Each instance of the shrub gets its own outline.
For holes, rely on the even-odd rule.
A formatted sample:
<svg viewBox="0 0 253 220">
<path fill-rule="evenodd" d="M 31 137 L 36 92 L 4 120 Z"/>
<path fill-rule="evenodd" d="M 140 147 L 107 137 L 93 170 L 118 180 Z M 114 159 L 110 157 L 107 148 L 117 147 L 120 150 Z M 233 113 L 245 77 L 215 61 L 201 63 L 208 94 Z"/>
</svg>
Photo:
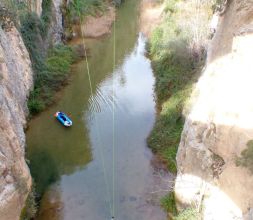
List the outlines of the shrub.
<svg viewBox="0 0 253 220">
<path fill-rule="evenodd" d="M 179 1 L 177 0 L 169 0 L 171 1 L 166 1 L 164 11 L 166 13 L 173 13 L 177 10 L 176 5 L 176 3 Z"/>
<path fill-rule="evenodd" d="M 163 209 L 167 212 L 173 215 L 173 216 L 177 214 L 177 212 L 175 200 L 174 192 L 171 192 L 165 196 L 161 198 L 160 202 Z"/>
<path fill-rule="evenodd" d="M 33 70 L 35 74 L 35 82 L 34 91 L 31 92 L 30 97 L 28 103 L 29 110 L 32 115 L 36 114 L 40 112 L 53 102 L 53 92 L 57 90 L 63 83 L 65 81 L 70 70 L 71 65 L 77 57 L 75 51 L 69 46 L 61 44 L 55 46 L 47 51 L 46 50 L 43 45 L 43 37 L 41 33 L 41 26 L 45 26 L 45 22 L 49 23 L 46 18 L 46 14 L 44 17 L 44 21 L 38 18 L 37 14 L 29 13 L 21 19 L 21 33 L 25 44 L 29 52 L 32 63 Z M 50 4 L 51 0 L 48 0 L 46 4 Z"/>
<path fill-rule="evenodd" d="M 242 166 L 248 168 L 253 175 L 253 140 L 249 140 L 247 144 L 247 148 L 241 152 L 241 157 L 238 157 L 236 161 L 236 165 L 238 166 Z"/>
<path fill-rule="evenodd" d="M 70 2 L 68 7 L 67 10 L 68 14 L 70 17 L 71 18 L 80 17 L 80 15 L 86 16 L 87 15 L 95 15 L 96 13 L 97 12 L 105 9 L 105 1 L 101 0 L 85 0 L 87 1 L 79 0 L 74 0 Z"/>
<path fill-rule="evenodd" d="M 22 211 L 21 213 L 20 220 L 29 220 L 34 218 L 36 214 L 38 209 L 36 199 L 35 186 L 33 182 L 32 188 L 27 197 L 26 201 L 25 206 Z"/>
<path fill-rule="evenodd" d="M 43 109 L 44 111 L 45 106 L 43 102 L 39 98 L 38 89 L 36 89 L 30 93 L 30 97 L 28 101 L 28 106 L 30 113 L 30 114 L 34 115 L 42 111 Z"/>
<path fill-rule="evenodd" d="M 53 103 L 53 93 L 58 90 L 66 79 L 68 74 L 70 71 L 71 66 L 75 60 L 76 56 L 74 52 L 71 47 L 61 44 L 60 44 L 49 50 L 49 51 L 47 56 L 43 62 L 43 68 L 37 72 L 37 75 L 35 83 L 35 89 L 31 92 L 30 97 L 28 102 L 28 106 L 31 114 L 33 115 L 38 113 L 45 109 L 49 105 Z"/>
<path fill-rule="evenodd" d="M 178 214 L 179 215 L 175 217 L 174 220 L 201 220 L 201 214 L 194 208 L 188 208 L 184 210 Z"/>
<path fill-rule="evenodd" d="M 186 102 L 191 93 L 193 83 L 199 68 L 203 63 L 205 52 L 203 52 L 207 41 L 208 35 L 206 29 L 208 19 L 208 15 L 211 9 L 212 4 L 204 0 L 202 5 L 198 5 L 195 1 L 165 0 L 165 13 L 163 21 L 154 31 L 149 42 L 148 49 L 151 58 L 156 80 L 155 88 L 157 104 L 160 115 L 158 116 L 154 127 L 148 138 L 148 145 L 153 151 L 159 154 L 160 158 L 167 162 L 167 167 L 171 172 L 176 173 L 176 159 L 177 147 L 179 143 L 184 122 L 184 118 L 182 112 Z M 198 15 L 191 13 L 199 7 L 200 12 Z M 196 20 L 196 16 L 199 16 L 199 21 Z M 192 24 L 194 24 L 194 30 L 192 30 Z"/>
<path fill-rule="evenodd" d="M 52 9 L 52 0 L 43 0 L 42 3 L 42 7 L 41 22 L 40 31 L 41 35 L 43 38 L 47 37 L 48 32 L 51 21 Z"/>
</svg>

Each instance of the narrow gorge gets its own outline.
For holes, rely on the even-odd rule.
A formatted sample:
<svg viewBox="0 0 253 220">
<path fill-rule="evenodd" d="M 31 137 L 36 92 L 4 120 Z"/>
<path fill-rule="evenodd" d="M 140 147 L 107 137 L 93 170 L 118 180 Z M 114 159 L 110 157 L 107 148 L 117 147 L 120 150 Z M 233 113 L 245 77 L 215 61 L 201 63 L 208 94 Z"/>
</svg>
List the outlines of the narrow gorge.
<svg viewBox="0 0 253 220">
<path fill-rule="evenodd" d="M 127 220 L 135 219 L 142 220 L 253 220 L 253 102 L 251 96 L 253 92 L 253 0 L 247 0 L 111 0 L 96 0 L 92 1 L 72 0 L 1 0 L 0 5 L 0 198 L 0 220 L 38 220 L 85 219 L 94 220 L 111 218 Z M 54 115 L 58 111 L 65 111 L 74 122 L 72 128 L 66 129 L 55 120 Z"/>
</svg>

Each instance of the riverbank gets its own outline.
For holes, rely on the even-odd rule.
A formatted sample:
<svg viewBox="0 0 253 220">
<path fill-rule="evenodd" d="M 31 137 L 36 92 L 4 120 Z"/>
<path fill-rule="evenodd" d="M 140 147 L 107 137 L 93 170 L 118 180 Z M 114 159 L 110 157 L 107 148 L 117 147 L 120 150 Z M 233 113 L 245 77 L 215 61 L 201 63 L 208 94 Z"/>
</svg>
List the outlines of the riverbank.
<svg viewBox="0 0 253 220">
<path fill-rule="evenodd" d="M 40 17 L 35 14 L 29 12 L 24 16 L 21 17 L 21 32 L 23 39 L 31 57 L 33 70 L 35 75 L 35 83 L 34 90 L 31 92 L 28 103 L 29 111 L 32 116 L 41 112 L 51 105 L 56 101 L 55 93 L 60 90 L 63 86 L 67 84 L 67 80 L 71 71 L 71 65 L 79 61 L 84 57 L 86 48 L 85 45 L 80 44 L 73 47 L 62 43 L 44 45 L 51 41 L 50 38 L 52 38 L 50 29 L 52 29 L 53 22 L 51 18 L 53 1 L 48 0 L 42 2 L 42 13 Z M 75 13 L 82 13 L 77 18 L 73 11 L 71 3 L 69 5 L 65 5 L 65 14 L 68 25 L 74 25 L 73 20 L 79 20 L 81 23 L 71 28 L 73 36 L 80 37 L 81 35 L 80 27 L 85 28 L 84 35 L 89 37 L 96 38 L 110 33 L 110 29 L 115 18 L 115 12 L 113 7 L 106 4 L 101 1 L 101 5 L 93 6 L 94 5 L 89 6 L 90 10 L 95 14 L 91 17 L 89 10 L 85 13 L 80 5 L 79 11 Z M 65 32 L 62 38 L 65 39 L 70 39 Z M 62 28 L 67 30 L 69 26 Z M 103 6 L 103 12 L 101 8 L 99 8 Z"/>
<path fill-rule="evenodd" d="M 207 45 L 209 32 L 208 27 L 209 21 L 212 14 L 210 3 L 204 3 L 200 6 L 193 1 L 188 2 L 178 1 L 164 1 L 163 6 L 156 6 L 156 8 L 163 7 L 161 21 L 157 22 L 159 24 L 150 35 L 148 47 L 149 52 L 148 54 L 151 58 L 156 80 L 155 88 L 158 113 L 155 125 L 148 138 L 148 145 L 155 154 L 154 162 L 158 169 L 165 170 L 175 174 L 177 173 L 176 160 L 176 156 L 180 140 L 186 114 L 189 107 L 188 99 L 205 62 L 205 56 Z M 171 218 L 179 219 L 180 215 L 176 218 L 178 213 L 175 202 L 173 187 L 169 191 L 168 195 L 161 199 L 161 204 L 164 210 L 168 212 Z M 195 210 L 186 212 L 193 213 L 195 217 L 194 219 L 198 219 L 198 214 Z M 193 23 L 196 33 L 193 33 L 192 28 Z M 198 41 L 193 35 L 197 33 Z M 193 15 L 193 11 L 199 12 Z M 157 11 L 161 14 L 160 10 L 153 9 Z M 196 20 L 196 16 L 199 16 L 198 20 Z M 148 12 L 144 14 L 146 16 Z"/>
</svg>

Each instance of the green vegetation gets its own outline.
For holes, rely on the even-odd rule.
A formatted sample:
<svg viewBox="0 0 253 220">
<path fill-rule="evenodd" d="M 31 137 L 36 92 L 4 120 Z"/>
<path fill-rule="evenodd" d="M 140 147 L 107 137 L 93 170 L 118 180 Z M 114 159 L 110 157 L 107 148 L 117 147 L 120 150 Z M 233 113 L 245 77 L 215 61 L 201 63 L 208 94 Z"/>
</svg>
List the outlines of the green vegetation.
<svg viewBox="0 0 253 220">
<path fill-rule="evenodd" d="M 201 220 L 201 215 L 196 208 L 190 207 L 185 209 L 180 212 L 177 211 L 176 205 L 174 192 L 170 192 L 170 193 L 161 198 L 160 202 L 163 209 L 168 213 L 169 213 L 170 218 L 168 219 L 179 220 Z"/>
<path fill-rule="evenodd" d="M 180 140 L 184 122 L 183 109 L 187 109 L 188 99 L 192 91 L 193 85 L 196 81 L 205 61 L 207 41 L 209 33 L 208 24 L 212 15 L 212 11 L 213 1 L 203 0 L 200 5 L 197 1 L 191 0 L 187 1 L 179 0 L 165 0 L 164 17 L 162 22 L 155 30 L 152 35 L 148 45 L 148 51 L 152 61 L 152 64 L 156 79 L 155 90 L 156 94 L 157 106 L 159 113 L 157 117 L 155 125 L 148 138 L 148 146 L 161 158 L 161 162 L 166 164 L 169 171 L 173 173 L 177 173 L 176 160 L 176 156 L 178 147 Z M 192 219 L 196 220 L 200 219 L 200 215 L 195 209 L 190 208 L 178 213 L 176 208 L 174 192 L 172 192 L 161 199 L 161 206 L 176 220 Z"/>
<path fill-rule="evenodd" d="M 219 12 L 217 13 L 223 14 L 225 11 L 227 7 L 230 2 L 230 0 L 213 0 L 213 4 L 212 8 L 214 12 Z"/>
<path fill-rule="evenodd" d="M 40 31 L 41 35 L 43 38 L 47 37 L 49 27 L 51 22 L 52 10 L 52 0 L 43 0 L 42 3 L 42 12 L 40 20 L 41 20 Z"/>
<path fill-rule="evenodd" d="M 238 157 L 236 160 L 236 165 L 238 166 L 242 166 L 248 168 L 253 175 L 253 140 L 249 140 L 247 144 L 247 148 L 241 152 L 241 157 Z"/>
<path fill-rule="evenodd" d="M 74 49 L 69 46 L 61 44 L 52 47 L 48 42 L 48 31 L 51 23 L 52 7 L 52 0 L 43 0 L 42 5 L 42 14 L 40 18 L 35 14 L 31 12 L 28 5 L 23 2 L 21 2 L 14 0 L 4 0 L 2 4 L 5 7 L 0 7 L 0 16 L 3 18 L 0 24 L 7 32 L 14 24 L 19 29 L 26 47 L 29 53 L 32 62 L 32 66 L 34 73 L 34 89 L 31 93 L 29 98 L 28 105 L 31 114 L 33 115 L 40 112 L 53 102 L 53 94 L 65 83 L 72 63 L 82 56 L 80 48 L 76 48 Z M 47 48 L 51 46 L 51 50 Z"/>
<path fill-rule="evenodd" d="M 69 4 L 62 7 L 62 11 L 64 18 L 64 27 L 65 31 L 64 35 L 67 40 L 70 40 L 73 36 L 73 26 L 81 23 L 79 22 L 87 16 L 90 15 L 94 16 L 103 13 L 108 7 L 108 1 L 104 0 L 85 0 L 87 1 L 79 0 L 74 0 L 69 2 Z"/>
<path fill-rule="evenodd" d="M 178 215 L 177 214 L 177 209 L 175 203 L 175 197 L 174 192 L 171 192 L 165 196 L 161 198 L 160 202 L 162 207 L 164 210 L 165 211 L 169 213 L 174 216 Z"/>
<path fill-rule="evenodd" d="M 77 56 L 75 52 L 71 47 L 61 44 L 55 46 L 51 49 L 47 50 L 44 45 L 44 40 L 43 40 L 46 36 L 46 30 L 50 22 L 48 19 L 49 13 L 43 12 L 41 20 L 37 15 L 33 13 L 28 13 L 21 18 L 21 26 L 20 31 L 25 44 L 29 52 L 32 63 L 32 65 L 35 75 L 35 84 L 34 89 L 31 93 L 29 98 L 28 105 L 30 112 L 33 115 L 45 109 L 49 105 L 53 102 L 53 96 L 54 92 L 58 90 L 62 85 L 65 81 L 70 70 L 71 64 L 76 60 Z M 48 0 L 43 6 L 47 8 L 51 1 Z"/>
<path fill-rule="evenodd" d="M 201 220 L 202 218 L 201 219 L 201 214 L 196 210 L 198 209 L 192 208 L 188 208 L 184 210 L 178 214 L 179 215 L 175 217 L 174 220 Z"/>
<path fill-rule="evenodd" d="M 27 197 L 26 201 L 25 206 L 22 210 L 20 218 L 20 220 L 29 220 L 34 218 L 36 214 L 38 209 L 36 201 L 35 191 L 35 187 L 33 182 L 32 188 Z"/>
<path fill-rule="evenodd" d="M 78 17 L 81 15 L 85 16 L 90 15 L 97 15 L 95 14 L 99 11 L 103 11 L 105 8 L 105 1 L 103 0 L 85 0 L 87 1 L 79 0 L 72 0 L 67 8 L 67 11 L 68 15 L 72 18 Z"/>
<path fill-rule="evenodd" d="M 205 47 L 208 35 L 208 31 L 202 23 L 204 21 L 208 22 L 208 15 L 202 15 L 200 27 L 198 26 L 193 34 L 191 24 L 194 19 L 192 13 L 197 5 L 182 2 L 178 0 L 165 1 L 165 17 L 162 23 L 153 33 L 148 46 L 149 52 L 156 78 L 156 82 L 155 89 L 157 100 L 158 109 L 160 112 L 155 125 L 148 139 L 148 144 L 152 150 L 160 156 L 163 161 L 167 161 L 167 166 L 169 171 L 176 173 L 176 163 L 175 159 L 180 138 L 184 122 L 184 118 L 182 112 L 188 98 L 191 93 L 192 85 L 196 79 L 196 74 L 203 63 L 205 59 Z M 207 5 L 203 4 L 201 10 L 204 11 L 208 9 Z M 178 5 L 179 1 L 181 3 L 179 9 Z M 194 35 L 198 35 L 198 37 L 194 39 Z"/>
<path fill-rule="evenodd" d="M 58 45 L 51 50 L 50 49 L 46 59 L 41 63 L 41 69 L 37 73 L 35 83 L 35 89 L 31 92 L 30 97 L 28 102 L 28 106 L 31 114 L 35 114 L 45 109 L 48 105 L 52 104 L 53 100 L 53 96 L 54 92 L 58 90 L 63 84 L 67 78 L 71 65 L 74 61 L 75 54 L 71 47 L 64 45 Z"/>
</svg>

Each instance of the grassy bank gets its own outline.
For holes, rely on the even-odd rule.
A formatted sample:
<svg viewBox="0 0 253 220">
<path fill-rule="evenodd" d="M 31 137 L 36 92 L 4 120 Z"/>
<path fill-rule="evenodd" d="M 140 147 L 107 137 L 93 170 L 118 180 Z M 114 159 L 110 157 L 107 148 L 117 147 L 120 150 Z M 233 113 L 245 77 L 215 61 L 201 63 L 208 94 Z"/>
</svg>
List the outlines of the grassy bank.
<svg viewBox="0 0 253 220">
<path fill-rule="evenodd" d="M 43 1 L 43 10 L 42 14 L 40 18 L 35 14 L 31 12 L 28 12 L 20 17 L 20 31 L 26 47 L 28 50 L 32 63 L 34 74 L 34 89 L 31 93 L 29 98 L 28 105 L 31 115 L 37 114 L 43 110 L 53 102 L 53 95 L 63 84 L 66 80 L 67 76 L 70 71 L 71 64 L 75 61 L 76 55 L 74 51 L 71 47 L 61 44 L 51 47 L 45 46 L 45 42 L 48 37 L 48 30 L 50 26 L 51 8 L 52 0 Z"/>
<path fill-rule="evenodd" d="M 197 79 L 200 71 L 204 65 L 209 32 L 209 23 L 212 13 L 211 9 L 213 4 L 210 0 L 201 2 L 192 0 L 188 1 L 172 0 L 164 0 L 164 13 L 162 22 L 154 31 L 150 39 L 148 46 L 148 51 L 151 59 L 156 80 L 155 89 L 158 113 L 155 125 L 148 138 L 148 145 L 160 160 L 167 167 L 168 171 L 176 174 L 177 170 L 176 163 L 176 155 L 178 148 L 184 123 L 183 109 L 185 109 L 192 90 L 193 86 Z M 177 213 L 174 193 L 172 192 L 161 199 L 161 204 L 165 211 L 169 213 L 175 219 L 199 219 L 197 218 L 189 218 L 192 216 L 197 216 L 196 210 L 192 209 L 187 210 L 182 213 Z"/>
<path fill-rule="evenodd" d="M 62 12 L 64 16 L 64 35 L 66 40 L 69 40 L 73 38 L 75 34 L 73 28 L 74 26 L 79 25 L 80 25 L 81 20 L 82 22 L 85 20 L 86 16 L 94 16 L 103 15 L 109 8 L 109 7 L 114 5 L 116 6 L 120 6 L 120 4 L 124 1 L 122 0 L 89 0 L 85 1 L 81 0 L 74 0 L 69 2 L 69 4 L 64 6 Z"/>
<path fill-rule="evenodd" d="M 196 80 L 196 76 L 204 62 L 208 33 L 208 22 L 209 18 L 208 14 L 211 14 L 210 7 L 208 3 L 201 5 L 203 11 L 207 11 L 207 14 L 199 13 L 201 24 L 193 29 L 192 25 L 197 15 L 193 15 L 193 11 L 197 9 L 198 5 L 194 5 L 195 1 L 186 2 L 178 0 L 165 1 L 164 15 L 162 24 L 156 28 L 152 35 L 148 46 L 149 54 L 151 58 L 156 80 L 155 88 L 157 105 L 159 113 L 154 127 L 148 139 L 148 146 L 161 158 L 163 162 L 167 164 L 167 167 L 170 172 L 176 173 L 176 163 L 175 158 L 184 122 L 184 117 L 182 112 L 191 93 L 193 84 Z"/>
</svg>

